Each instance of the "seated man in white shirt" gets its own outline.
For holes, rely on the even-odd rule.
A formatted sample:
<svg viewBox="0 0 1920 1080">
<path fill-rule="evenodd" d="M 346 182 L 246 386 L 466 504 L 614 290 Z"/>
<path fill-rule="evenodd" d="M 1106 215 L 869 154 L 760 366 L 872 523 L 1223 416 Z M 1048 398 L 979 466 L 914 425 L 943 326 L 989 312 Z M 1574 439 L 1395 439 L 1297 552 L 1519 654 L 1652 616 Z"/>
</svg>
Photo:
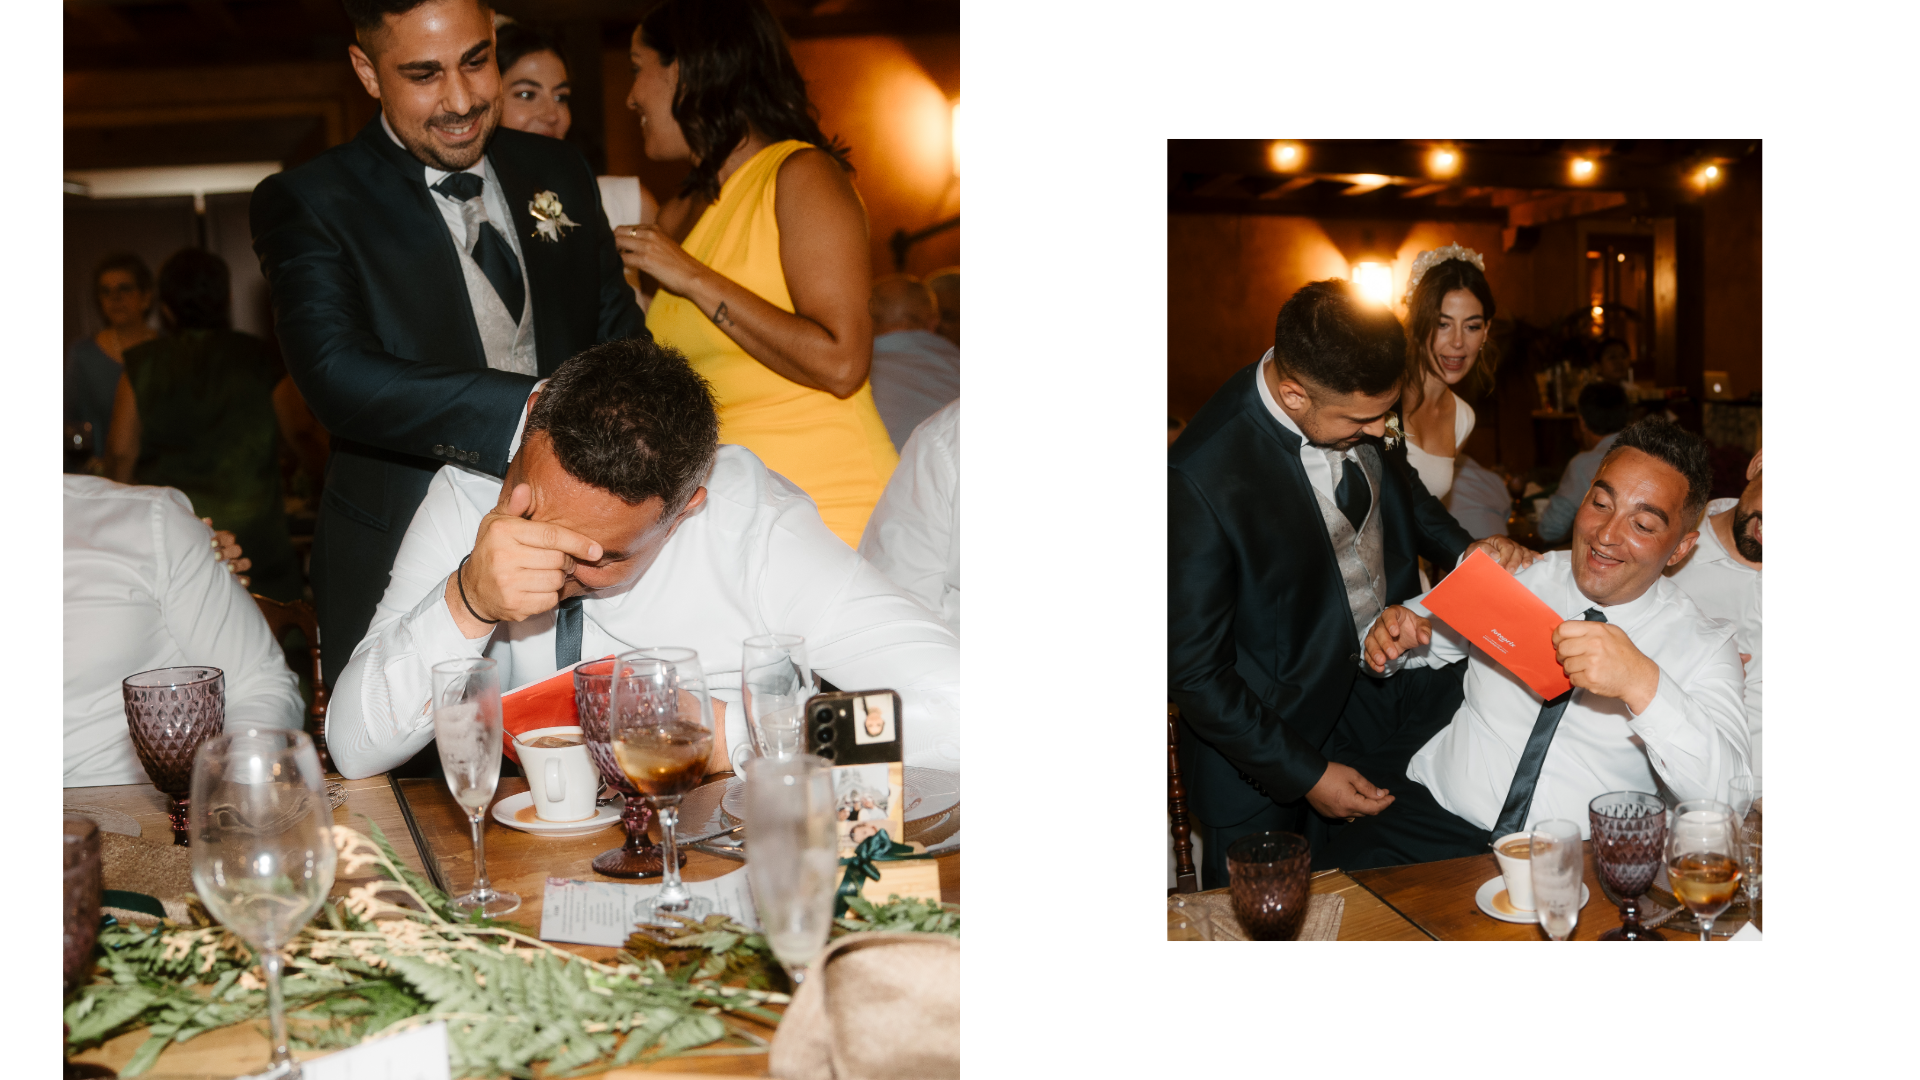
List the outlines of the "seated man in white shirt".
<svg viewBox="0 0 1920 1080">
<path fill-rule="evenodd" d="M 748 738 L 736 706 L 742 640 L 763 633 L 803 634 L 813 670 L 844 689 L 895 689 L 902 697 L 906 763 L 958 771 L 958 651 L 954 635 L 827 530 L 811 500 L 740 446 L 717 446 L 717 418 L 709 387 L 676 351 L 644 339 L 626 339 L 598 345 L 566 362 L 534 395 L 513 442 L 505 482 L 455 465 L 438 471 L 401 544 L 387 591 L 331 698 L 328 745 L 342 774 L 357 778 L 390 769 L 424 748 L 433 739 L 429 669 L 438 662 L 484 655 L 497 659 L 503 691 L 544 679 L 573 663 L 647 646 L 675 645 L 696 648 L 716 698 L 715 772 L 742 758 Z"/>
<path fill-rule="evenodd" d="M 1747 468 L 1747 485 L 1738 499 L 1718 499 L 1709 503 L 1699 543 L 1690 557 L 1665 575 L 1688 594 L 1707 616 L 1730 622 L 1745 666 L 1745 706 L 1751 741 L 1750 764 L 1755 775 L 1761 775 L 1762 661 L 1761 555 L 1762 517 L 1761 455 L 1757 452 Z"/>
<path fill-rule="evenodd" d="M 960 563 L 959 540 L 960 498 L 960 401 L 956 398 L 914 429 L 861 537 L 858 552 L 892 581 L 939 616 L 957 636 L 960 628 Z"/>
<path fill-rule="evenodd" d="M 1364 661 L 1377 673 L 1402 655 L 1410 666 L 1432 666 L 1470 657 L 1462 702 L 1450 720 L 1406 761 L 1369 760 L 1354 766 L 1400 796 L 1380 815 L 1337 827 L 1315 866 L 1354 869 L 1447 859 L 1483 852 L 1491 840 L 1550 819 L 1573 821 L 1587 837 L 1589 801 L 1612 790 L 1656 792 L 1661 784 L 1679 798 L 1724 798 L 1731 780 L 1749 774 L 1747 726 L 1741 709 L 1741 663 L 1728 625 L 1708 618 L 1662 571 L 1691 552 L 1711 481 L 1705 444 L 1663 418 L 1650 418 L 1623 430 L 1574 516 L 1572 551 L 1548 553 L 1515 577 L 1566 620 L 1552 634 L 1557 656 L 1574 689 L 1548 703 L 1443 622 L 1431 621 L 1418 600 L 1385 611 L 1367 635 Z M 1396 784 L 1399 765 L 1410 783 Z"/>
<path fill-rule="evenodd" d="M 164 667 L 207 664 L 225 673 L 225 729 L 301 726 L 303 707 L 296 680 L 257 605 L 223 560 L 212 530 L 194 514 L 186 496 L 173 488 L 123 485 L 89 475 L 64 476 L 63 674 L 64 678 L 63 787 L 149 783 L 129 736 L 120 683 L 129 675 Z"/>
</svg>

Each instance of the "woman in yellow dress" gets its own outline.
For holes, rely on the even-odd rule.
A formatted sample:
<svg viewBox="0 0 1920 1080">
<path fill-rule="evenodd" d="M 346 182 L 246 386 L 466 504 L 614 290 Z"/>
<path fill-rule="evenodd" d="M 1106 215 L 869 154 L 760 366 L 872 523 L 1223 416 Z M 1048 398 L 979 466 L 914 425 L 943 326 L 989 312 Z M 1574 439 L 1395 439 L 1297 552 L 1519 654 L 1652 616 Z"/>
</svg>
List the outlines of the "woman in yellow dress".
<svg viewBox="0 0 1920 1080">
<path fill-rule="evenodd" d="M 868 233 L 863 207 L 849 179 L 845 149 L 822 135 L 778 24 L 760 0 L 669 0 L 651 11 L 633 33 L 630 54 L 635 78 L 626 103 L 638 113 L 648 158 L 693 162 L 680 196 L 664 206 L 656 223 L 622 226 L 615 233 L 625 264 L 660 283 L 646 323 L 656 339 L 681 351 L 713 385 L 719 404 L 722 441 L 743 445 L 813 498 L 830 530 L 854 546 L 898 459 L 875 406 L 868 381 L 872 343 Z"/>
</svg>

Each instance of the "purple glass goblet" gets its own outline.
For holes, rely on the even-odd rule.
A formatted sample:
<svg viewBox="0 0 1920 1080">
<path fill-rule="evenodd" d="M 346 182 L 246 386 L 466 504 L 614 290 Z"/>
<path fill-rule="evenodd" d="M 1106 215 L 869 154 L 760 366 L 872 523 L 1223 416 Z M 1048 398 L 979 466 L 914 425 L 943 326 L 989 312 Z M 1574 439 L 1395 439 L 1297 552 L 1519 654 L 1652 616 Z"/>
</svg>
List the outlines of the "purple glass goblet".
<svg viewBox="0 0 1920 1080">
<path fill-rule="evenodd" d="M 224 675 L 220 669 L 208 666 L 184 666 L 146 671 L 123 679 L 123 698 L 130 734 L 139 758 L 155 787 L 170 797 L 169 815 L 176 845 L 189 846 L 188 809 L 195 751 L 207 739 L 222 732 L 224 724 Z"/>
<path fill-rule="evenodd" d="M 1599 935 L 1601 941 L 1667 941 L 1659 931 L 1643 927 L 1639 921 L 1639 901 L 1665 866 L 1665 847 L 1667 821 L 1665 805 L 1657 796 L 1642 792 L 1622 791 L 1603 794 L 1590 801 L 1589 816 L 1595 866 L 1604 892 L 1621 910 L 1622 926 Z"/>
<path fill-rule="evenodd" d="M 1303 923 L 1309 902 L 1311 853 L 1306 839 L 1294 833 L 1265 832 L 1246 836 L 1234 842 L 1227 850 L 1231 904 L 1236 918 L 1252 940 L 1295 940 Z"/>
<path fill-rule="evenodd" d="M 608 877 L 639 878 L 663 874 L 663 854 L 659 844 L 649 843 L 647 828 L 655 812 L 615 761 L 610 745 L 610 731 L 607 716 L 616 661 L 610 658 L 581 664 L 574 671 L 576 707 L 586 745 L 603 781 L 624 797 L 622 824 L 626 838 L 624 845 L 599 854 L 591 864 L 595 872 Z"/>
<path fill-rule="evenodd" d="M 98 933 L 101 915 L 102 868 L 99 829 L 91 819 L 75 814 L 67 814 L 63 820 L 64 893 L 63 898 L 63 959 L 65 991 L 70 994 L 86 978 Z"/>
</svg>

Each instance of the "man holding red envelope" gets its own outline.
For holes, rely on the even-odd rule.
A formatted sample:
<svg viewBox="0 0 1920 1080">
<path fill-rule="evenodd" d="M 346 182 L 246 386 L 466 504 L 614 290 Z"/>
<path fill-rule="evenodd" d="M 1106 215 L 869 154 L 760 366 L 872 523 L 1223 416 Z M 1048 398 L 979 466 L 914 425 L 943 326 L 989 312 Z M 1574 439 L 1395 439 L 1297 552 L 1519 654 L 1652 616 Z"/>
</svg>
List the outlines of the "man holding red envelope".
<svg viewBox="0 0 1920 1080">
<path fill-rule="evenodd" d="M 1652 417 L 1622 431 L 1575 514 L 1572 551 L 1548 553 L 1514 576 L 1472 558 L 1425 596 L 1385 610 L 1364 641 L 1365 662 L 1378 674 L 1468 660 L 1462 699 L 1448 724 L 1398 768 L 1390 760 L 1358 763 L 1396 786 L 1397 802 L 1377 816 L 1336 828 L 1314 865 L 1355 869 L 1444 859 L 1483 852 L 1491 839 L 1551 818 L 1576 821 L 1585 834 L 1590 799 L 1614 790 L 1669 791 L 1680 799 L 1723 798 L 1732 779 L 1750 774 L 1741 664 L 1731 625 L 1708 618 L 1662 571 L 1692 551 L 1711 482 L 1705 443 L 1662 417 Z"/>
</svg>

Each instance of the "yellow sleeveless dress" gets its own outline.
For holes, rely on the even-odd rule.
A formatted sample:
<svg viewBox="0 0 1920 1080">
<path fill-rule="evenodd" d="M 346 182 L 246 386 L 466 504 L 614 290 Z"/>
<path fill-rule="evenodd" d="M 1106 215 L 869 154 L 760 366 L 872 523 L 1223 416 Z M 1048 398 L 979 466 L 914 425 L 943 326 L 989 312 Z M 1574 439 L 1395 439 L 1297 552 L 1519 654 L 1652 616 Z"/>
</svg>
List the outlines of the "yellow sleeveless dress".
<svg viewBox="0 0 1920 1080">
<path fill-rule="evenodd" d="M 771 469 L 795 483 L 814 500 L 828 528 L 854 547 L 899 458 L 873 402 L 870 382 L 847 400 L 794 383 L 755 360 L 687 299 L 662 289 L 656 296 L 645 321 L 654 338 L 681 351 L 714 388 L 718 402 L 721 442 L 746 446 Z M 723 184 L 717 200 L 700 218 L 682 246 L 695 258 L 786 312 L 795 311 L 781 266 L 774 183 L 782 162 L 810 144 L 790 140 L 772 144 L 749 159 Z"/>
</svg>

